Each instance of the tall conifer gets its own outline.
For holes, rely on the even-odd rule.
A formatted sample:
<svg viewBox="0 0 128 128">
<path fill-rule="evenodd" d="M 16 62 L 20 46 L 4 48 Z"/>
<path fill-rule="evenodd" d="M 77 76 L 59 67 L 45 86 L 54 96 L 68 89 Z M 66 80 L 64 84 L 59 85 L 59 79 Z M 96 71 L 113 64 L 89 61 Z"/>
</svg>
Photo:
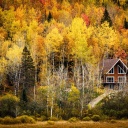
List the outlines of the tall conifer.
<svg viewBox="0 0 128 128">
<path fill-rule="evenodd" d="M 52 15 L 50 11 L 49 14 L 47 18 L 47 20 L 49 23 L 52 19 Z"/>
<path fill-rule="evenodd" d="M 24 101 L 26 101 L 27 97 L 27 93 L 31 91 L 29 89 L 33 86 L 35 86 L 35 68 L 33 60 L 30 54 L 30 52 L 27 48 L 26 45 L 23 50 L 22 56 L 22 60 L 21 75 L 21 79 L 22 89 L 22 93 L 23 95 L 25 91 L 26 95 L 24 100 L 24 95 L 21 99 Z"/>
<path fill-rule="evenodd" d="M 103 16 L 101 20 L 101 24 L 105 22 L 106 20 L 109 24 L 109 26 L 112 26 L 112 21 L 106 8 L 105 6 L 105 10 Z"/>
<path fill-rule="evenodd" d="M 128 29 L 128 22 L 127 22 L 125 17 L 124 24 L 124 28 L 127 29 Z"/>
</svg>

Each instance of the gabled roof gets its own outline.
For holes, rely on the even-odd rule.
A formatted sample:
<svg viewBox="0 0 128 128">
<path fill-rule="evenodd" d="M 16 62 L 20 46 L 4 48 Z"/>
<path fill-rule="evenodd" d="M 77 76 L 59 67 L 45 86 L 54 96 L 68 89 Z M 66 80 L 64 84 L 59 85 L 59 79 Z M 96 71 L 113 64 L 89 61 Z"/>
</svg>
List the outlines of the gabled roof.
<svg viewBox="0 0 128 128">
<path fill-rule="evenodd" d="M 123 65 L 126 71 L 128 70 L 127 66 L 123 63 L 121 59 L 106 59 L 102 61 L 100 65 L 101 71 L 105 74 L 106 74 L 119 62 Z"/>
</svg>

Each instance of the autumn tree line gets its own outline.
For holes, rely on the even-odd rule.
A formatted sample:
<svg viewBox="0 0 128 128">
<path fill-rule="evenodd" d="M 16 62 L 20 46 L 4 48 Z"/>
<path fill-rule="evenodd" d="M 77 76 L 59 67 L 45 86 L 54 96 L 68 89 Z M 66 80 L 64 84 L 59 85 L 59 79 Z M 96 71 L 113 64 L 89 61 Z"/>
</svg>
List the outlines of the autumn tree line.
<svg viewBox="0 0 128 128">
<path fill-rule="evenodd" d="M 47 117 L 55 117 L 67 119 L 74 116 L 84 117 L 88 107 L 87 106 L 90 101 L 97 96 L 102 93 L 101 76 L 99 64 L 102 59 L 111 58 L 121 58 L 127 65 L 128 53 L 128 4 L 127 0 L 77 0 L 4 0 L 0 0 L 0 96 L 1 94 L 0 103 L 0 117 L 8 116 L 16 116 L 25 114 L 30 115 L 43 115 Z"/>
</svg>

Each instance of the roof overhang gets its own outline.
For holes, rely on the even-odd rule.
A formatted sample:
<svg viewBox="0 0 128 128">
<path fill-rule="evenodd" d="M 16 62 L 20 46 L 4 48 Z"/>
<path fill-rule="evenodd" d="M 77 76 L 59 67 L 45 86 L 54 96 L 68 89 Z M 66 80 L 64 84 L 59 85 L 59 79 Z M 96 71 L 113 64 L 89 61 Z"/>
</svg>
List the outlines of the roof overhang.
<svg viewBox="0 0 128 128">
<path fill-rule="evenodd" d="M 116 63 L 108 70 L 106 74 L 108 74 L 111 69 L 120 61 L 126 69 L 126 74 L 128 70 L 128 68 L 123 62 L 121 59 L 118 59 Z"/>
</svg>

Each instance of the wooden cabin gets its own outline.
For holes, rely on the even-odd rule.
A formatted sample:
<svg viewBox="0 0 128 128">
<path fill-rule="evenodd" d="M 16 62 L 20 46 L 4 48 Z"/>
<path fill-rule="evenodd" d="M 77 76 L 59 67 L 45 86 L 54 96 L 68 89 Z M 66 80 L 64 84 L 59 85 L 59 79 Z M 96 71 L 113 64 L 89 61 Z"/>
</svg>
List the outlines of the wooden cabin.
<svg viewBox="0 0 128 128">
<path fill-rule="evenodd" d="M 116 90 L 121 90 L 127 85 L 128 73 L 128 68 L 123 62 L 121 59 L 105 59 L 107 60 L 103 60 L 100 66 L 102 74 L 102 83 L 105 88 Z"/>
</svg>

